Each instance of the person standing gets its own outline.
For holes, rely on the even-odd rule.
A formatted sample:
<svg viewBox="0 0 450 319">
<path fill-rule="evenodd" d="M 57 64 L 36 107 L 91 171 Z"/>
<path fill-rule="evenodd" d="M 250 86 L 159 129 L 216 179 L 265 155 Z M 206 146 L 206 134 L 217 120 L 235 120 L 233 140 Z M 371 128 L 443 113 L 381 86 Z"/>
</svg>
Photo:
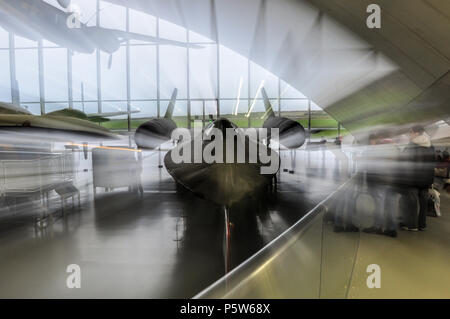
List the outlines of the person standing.
<svg viewBox="0 0 450 319">
<path fill-rule="evenodd" d="M 398 201 L 399 195 L 396 176 L 398 169 L 398 162 L 400 153 L 397 147 L 389 137 L 389 132 L 382 131 L 375 136 L 371 135 L 370 140 L 370 148 L 366 153 L 366 183 L 368 191 L 374 200 L 375 206 L 373 213 L 374 220 L 371 227 L 363 229 L 364 232 L 382 234 L 392 237 L 397 237 L 397 222 L 396 213 L 398 210 Z"/>
<path fill-rule="evenodd" d="M 435 150 L 431 143 L 429 136 L 425 132 L 424 127 L 417 125 L 412 127 L 409 133 L 409 141 L 403 152 L 404 159 L 408 164 L 404 167 L 407 171 L 407 183 L 411 186 L 414 197 L 418 198 L 419 206 L 417 217 L 417 210 L 412 210 L 408 212 L 409 216 L 409 223 L 402 228 L 406 230 L 426 230 L 426 225 L 428 190 L 433 183 L 435 163 Z"/>
</svg>

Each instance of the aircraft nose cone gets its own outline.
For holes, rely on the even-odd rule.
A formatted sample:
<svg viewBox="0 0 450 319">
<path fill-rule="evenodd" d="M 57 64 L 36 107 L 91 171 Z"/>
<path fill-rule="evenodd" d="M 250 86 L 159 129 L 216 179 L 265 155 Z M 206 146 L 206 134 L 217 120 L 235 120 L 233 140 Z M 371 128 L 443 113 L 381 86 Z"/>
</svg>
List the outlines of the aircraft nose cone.
<svg viewBox="0 0 450 319">
<path fill-rule="evenodd" d="M 208 164 L 204 163 L 198 164 L 174 164 L 171 159 L 169 151 L 164 160 L 167 170 L 177 182 L 196 194 L 212 201 L 220 205 L 230 206 L 248 196 L 261 189 L 270 182 L 271 175 L 261 175 L 259 166 L 255 164 L 232 164 L 226 163 Z"/>
</svg>

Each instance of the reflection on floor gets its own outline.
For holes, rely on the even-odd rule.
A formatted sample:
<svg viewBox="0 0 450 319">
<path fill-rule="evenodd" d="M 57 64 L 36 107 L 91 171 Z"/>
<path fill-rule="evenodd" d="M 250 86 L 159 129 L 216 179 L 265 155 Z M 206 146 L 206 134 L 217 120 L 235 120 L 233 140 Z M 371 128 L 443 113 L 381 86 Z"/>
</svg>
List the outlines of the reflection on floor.
<svg viewBox="0 0 450 319">
<path fill-rule="evenodd" d="M 124 189 L 106 193 L 98 193 L 94 201 L 92 189 L 92 172 L 83 170 L 91 165 L 80 156 L 76 184 L 82 193 L 82 208 L 63 216 L 56 212 L 53 223 L 43 229 L 36 229 L 32 223 L 38 208 L 36 204 L 18 203 L 16 210 L 0 210 L 0 257 L 0 297 L 49 298 L 179 298 L 192 297 L 224 274 L 224 219 L 218 207 L 177 187 L 164 168 L 158 168 L 158 152 L 144 153 L 144 167 L 143 172 L 144 198 Z M 277 236 L 301 217 L 347 178 L 347 172 L 340 168 L 346 165 L 331 152 L 319 151 L 298 151 L 294 164 L 287 153 L 282 155 L 282 165 L 277 196 L 268 196 L 264 203 L 250 199 L 230 212 L 233 224 L 231 250 L 231 265 L 235 267 Z M 66 285 L 67 274 L 66 269 L 69 264 L 78 264 L 81 268 L 81 289 L 68 289 Z M 51 198 L 50 204 L 56 211 L 60 208 L 58 198 Z M 295 175 L 284 172 L 284 166 L 289 170 L 295 164 Z"/>
<path fill-rule="evenodd" d="M 393 238 L 361 233 L 360 241 L 355 265 L 348 295 L 349 298 L 450 298 L 450 278 L 449 274 L 450 266 L 450 196 L 442 190 L 441 195 L 441 205 L 442 217 L 436 218 L 428 217 L 427 221 L 428 225 L 427 230 L 423 232 L 412 232 L 400 231 L 398 238 Z M 368 288 L 366 282 L 369 275 L 366 271 L 369 264 L 376 264 L 380 266 L 381 272 L 381 288 Z"/>
</svg>

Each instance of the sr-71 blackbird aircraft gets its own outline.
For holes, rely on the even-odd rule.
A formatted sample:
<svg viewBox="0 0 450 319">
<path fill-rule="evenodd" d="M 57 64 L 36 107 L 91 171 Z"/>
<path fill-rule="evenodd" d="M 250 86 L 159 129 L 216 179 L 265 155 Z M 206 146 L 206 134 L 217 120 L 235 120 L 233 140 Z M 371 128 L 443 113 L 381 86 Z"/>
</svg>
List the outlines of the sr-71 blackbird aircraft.
<svg viewBox="0 0 450 319">
<path fill-rule="evenodd" d="M 209 164 L 204 162 L 200 163 L 175 163 L 172 159 L 172 150 L 166 154 L 164 161 L 167 170 L 176 181 L 199 196 L 206 198 L 224 207 L 229 207 L 243 198 L 252 194 L 268 185 L 271 181 L 275 174 L 261 175 L 260 170 L 262 162 L 237 164 L 229 163 L 215 163 Z M 135 142 L 139 148 L 154 150 L 172 139 L 172 134 L 177 127 L 172 118 L 178 89 L 175 89 L 164 117 L 150 120 L 141 125 L 135 132 Z M 262 127 L 268 130 L 279 129 L 279 138 L 277 142 L 284 148 L 295 149 L 303 145 L 305 141 L 305 130 L 300 123 L 287 118 L 275 116 L 265 91 L 262 91 L 268 116 Z M 232 128 L 239 134 L 243 134 L 244 130 L 237 130 L 236 126 L 225 118 L 220 118 L 208 126 L 204 132 L 212 128 L 220 129 L 223 133 L 224 139 L 226 141 L 226 128 Z M 244 146 L 247 159 L 251 142 L 260 145 L 259 141 L 248 139 Z M 193 148 L 193 139 L 188 141 L 182 141 L 182 143 L 190 143 Z M 203 141 L 202 151 L 209 142 Z M 245 141 L 245 138 L 238 138 L 237 141 Z M 270 144 L 270 135 L 268 140 L 266 144 Z"/>
<path fill-rule="evenodd" d="M 150 120 L 141 125 L 136 131 L 135 136 L 136 143 L 139 148 L 150 149 L 156 149 L 162 144 L 170 140 L 172 132 L 178 127 L 172 119 L 177 93 L 177 89 L 175 89 L 165 115 L 164 118 L 158 118 Z M 291 149 L 296 149 L 302 146 L 305 141 L 307 133 L 301 124 L 288 118 L 275 116 L 270 102 L 264 88 L 262 88 L 262 93 L 266 110 L 268 117 L 262 126 L 269 131 L 273 128 L 279 129 L 279 143 L 282 148 Z"/>
<path fill-rule="evenodd" d="M 198 133 L 201 137 L 191 135 L 190 139 L 180 141 L 177 146 L 185 150 L 190 150 L 188 161 L 175 161 L 173 153 L 176 149 L 169 150 L 164 159 L 164 163 L 167 170 L 176 182 L 195 194 L 211 201 L 221 206 L 225 216 L 226 268 L 229 269 L 230 235 L 229 208 L 243 199 L 259 194 L 272 185 L 279 168 L 279 154 L 256 139 L 251 138 L 226 118 L 219 118 Z M 173 138 L 172 133 L 177 127 L 172 118 L 177 93 L 175 89 L 164 118 L 153 119 L 143 124 L 135 132 L 135 142 L 139 148 L 148 149 L 156 149 Z M 214 143 L 217 136 L 212 136 L 213 129 L 220 131 L 223 138 L 221 144 L 223 152 L 221 160 L 215 161 L 206 161 L 203 155 L 206 148 L 211 147 L 210 143 Z M 269 173 L 262 175 L 261 171 L 264 166 L 272 166 L 271 162 L 264 164 L 259 156 L 261 148 L 272 159 L 276 158 L 276 167 Z M 233 158 L 231 162 L 226 160 L 229 142 L 232 140 Z M 238 149 L 243 150 L 244 161 L 239 163 L 236 159 Z M 255 151 L 259 154 L 256 161 L 250 161 L 250 152 Z M 277 128 L 276 123 L 272 123 L 270 128 Z M 232 133 L 233 139 L 226 138 Z M 291 133 L 290 129 L 282 131 Z M 196 143 L 200 143 L 200 147 L 196 147 Z M 284 124 L 285 120 L 279 123 Z M 196 157 L 201 159 L 196 161 Z"/>
</svg>

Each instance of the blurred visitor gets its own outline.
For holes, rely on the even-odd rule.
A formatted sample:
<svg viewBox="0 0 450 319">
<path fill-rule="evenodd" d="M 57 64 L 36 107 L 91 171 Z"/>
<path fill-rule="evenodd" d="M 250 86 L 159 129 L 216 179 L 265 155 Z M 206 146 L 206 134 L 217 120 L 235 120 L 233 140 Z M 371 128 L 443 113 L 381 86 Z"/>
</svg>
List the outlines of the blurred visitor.
<svg viewBox="0 0 450 319">
<path fill-rule="evenodd" d="M 372 226 L 363 230 L 364 232 L 382 234 L 393 237 L 397 237 L 397 221 L 396 214 L 398 210 L 399 191 L 396 178 L 398 170 L 400 152 L 387 132 L 381 132 L 376 135 L 371 135 L 369 148 L 365 153 L 364 166 L 367 191 L 372 197 L 374 201 L 373 222 Z"/>
<path fill-rule="evenodd" d="M 426 230 L 426 221 L 428 202 L 428 191 L 433 183 L 435 163 L 435 151 L 432 145 L 429 137 L 422 126 L 418 125 L 412 128 L 409 133 L 409 143 L 405 148 L 402 155 L 403 159 L 402 163 L 403 165 L 402 183 L 409 186 L 409 195 L 412 200 L 405 213 L 406 223 L 402 228 L 409 231 Z"/>
<path fill-rule="evenodd" d="M 374 134 L 369 135 L 369 144 L 364 152 L 358 160 L 358 169 L 355 175 L 353 184 L 345 190 L 343 196 L 338 199 L 334 216 L 334 232 L 351 231 L 359 231 L 359 229 L 353 222 L 356 212 L 356 202 L 361 191 L 365 186 L 365 175 L 367 160 L 371 155 L 372 146 L 376 145 L 377 136 Z"/>
</svg>

